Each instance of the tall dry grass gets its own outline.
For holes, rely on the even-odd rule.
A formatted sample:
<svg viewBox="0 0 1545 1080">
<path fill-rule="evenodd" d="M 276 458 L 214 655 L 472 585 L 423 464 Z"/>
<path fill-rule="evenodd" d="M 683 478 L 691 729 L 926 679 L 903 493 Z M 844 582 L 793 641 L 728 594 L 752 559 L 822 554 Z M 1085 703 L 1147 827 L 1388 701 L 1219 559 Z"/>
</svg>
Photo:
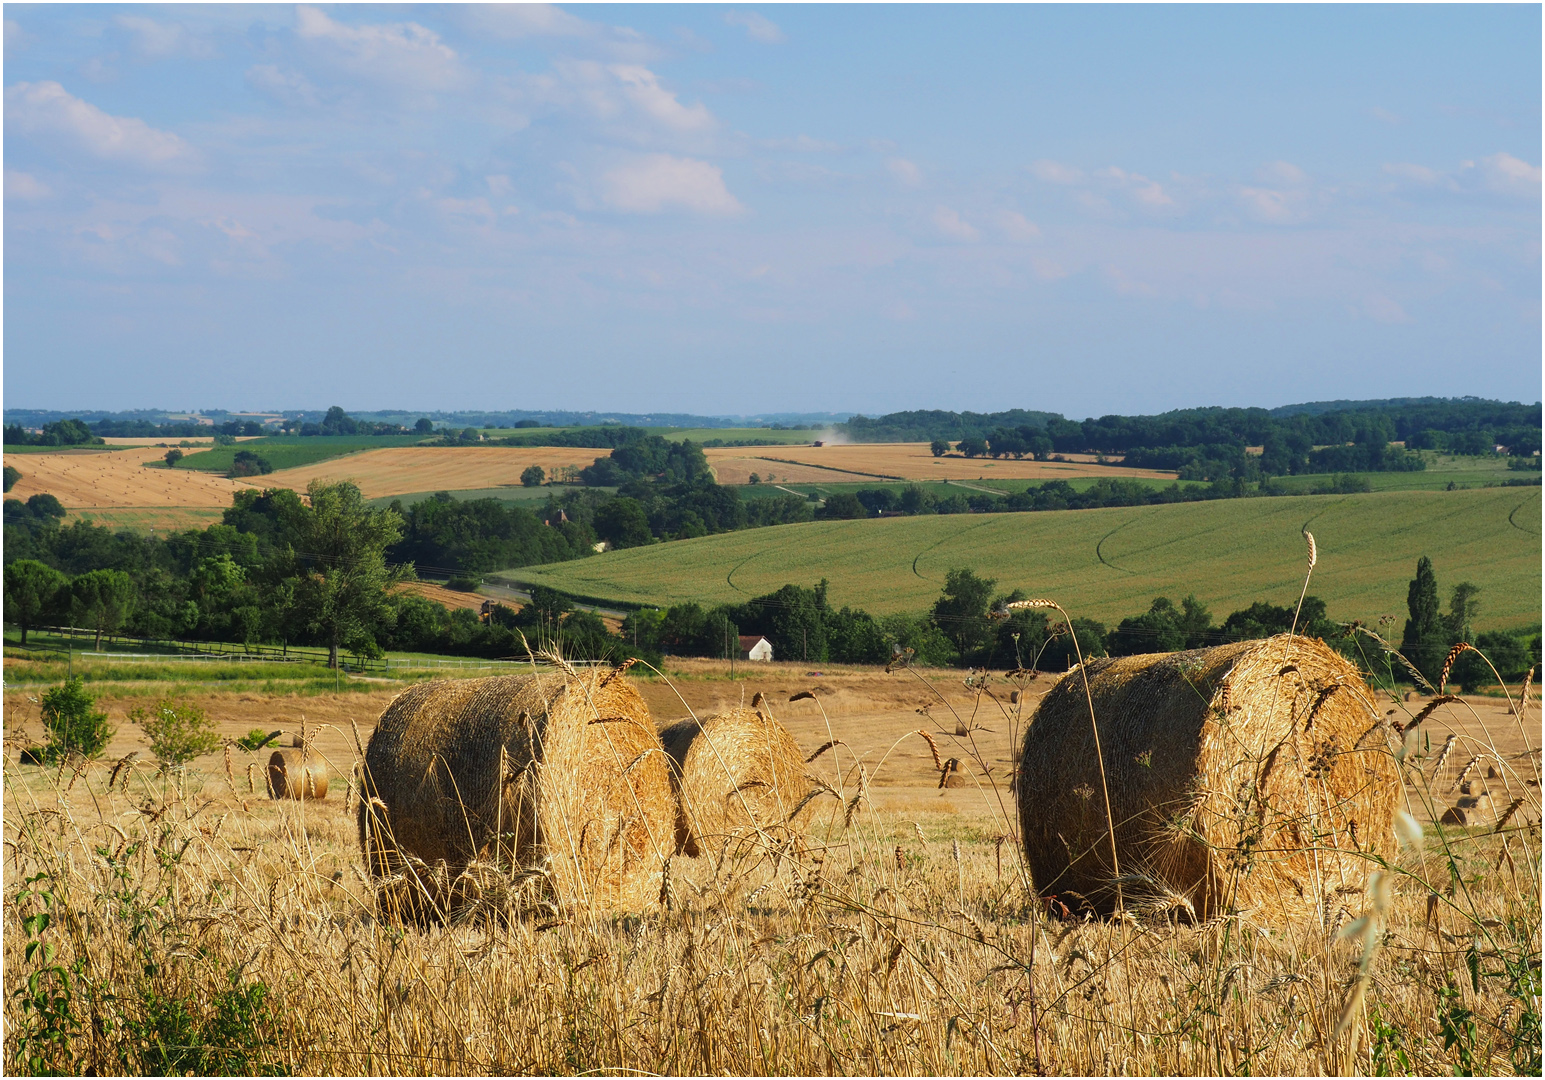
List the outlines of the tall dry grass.
<svg viewBox="0 0 1545 1080">
<path fill-rule="evenodd" d="M 5 1062 L 8 1072 L 417 1074 L 547 1072 L 968 1074 L 1539 1073 L 1540 877 L 1538 758 L 1504 758 L 1495 787 L 1517 803 L 1499 824 L 1461 829 L 1403 827 L 1406 845 L 1367 893 L 1352 893 L 1314 920 L 1278 925 L 1235 914 L 1199 925 L 1124 917 L 1099 922 L 1065 918 L 1035 895 L 1020 856 L 1008 783 L 974 747 L 979 717 L 961 718 L 954 754 L 975 764 L 982 798 L 978 814 L 890 816 L 874 811 L 867 793 L 886 763 L 858 760 L 837 737 L 810 765 L 833 788 L 807 838 L 765 836 L 730 859 L 672 859 L 648 910 L 602 916 L 545 903 L 528 867 L 458 924 L 414 930 L 378 921 L 348 812 L 356 793 L 330 803 L 271 801 L 250 794 L 239 767 L 226 777 L 160 774 L 142 763 L 5 768 Z M 1414 816 L 1430 817 L 1456 772 L 1415 722 L 1395 750 Z M 984 709 L 1019 724 L 1018 708 L 978 676 Z M 1519 723 L 1538 729 L 1537 709 L 1518 703 Z M 1452 754 L 1484 752 L 1489 736 Z"/>
</svg>

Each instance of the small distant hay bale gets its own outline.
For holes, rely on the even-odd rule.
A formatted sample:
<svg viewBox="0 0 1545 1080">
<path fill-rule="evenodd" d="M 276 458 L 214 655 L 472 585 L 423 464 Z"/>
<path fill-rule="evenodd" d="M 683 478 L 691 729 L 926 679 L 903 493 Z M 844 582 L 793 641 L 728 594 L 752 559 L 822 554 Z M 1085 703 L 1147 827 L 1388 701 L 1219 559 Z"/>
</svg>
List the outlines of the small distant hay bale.
<svg viewBox="0 0 1545 1080">
<path fill-rule="evenodd" d="M 268 765 L 268 785 L 273 799 L 324 800 L 328 796 L 329 776 L 325 763 L 317 756 L 297 747 L 277 750 L 271 755 Z"/>
<path fill-rule="evenodd" d="M 1393 823 L 1401 792 L 1400 778 L 1372 695 L 1353 666 L 1316 639 L 1283 635 L 1208 649 L 1090 661 L 1085 666 L 1101 742 L 1125 903 L 1179 911 L 1199 920 L 1241 909 L 1269 916 L 1314 912 L 1338 890 L 1361 887 L 1377 856 L 1390 857 L 1394 852 Z M 1104 915 L 1114 910 L 1118 893 L 1084 679 L 1076 667 L 1046 694 L 1032 718 L 1021 747 L 1017 794 L 1026 857 L 1041 894 L 1077 892 Z"/>
<path fill-rule="evenodd" d="M 675 813 L 666 759 L 643 699 L 619 670 L 568 671 L 425 683 L 400 694 L 382 714 L 365 753 L 359 834 L 368 869 L 378 882 L 405 878 L 414 884 L 405 903 L 400 889 L 391 897 L 411 914 L 438 917 L 454 914 L 461 899 L 489 894 L 492 877 L 545 880 L 546 895 L 560 905 L 642 906 L 655 898 L 662 859 L 671 853 Z M 413 911 L 416 896 L 428 909 Z"/>
<path fill-rule="evenodd" d="M 676 825 L 676 851 L 695 858 L 704 852 L 716 855 L 753 842 L 760 831 L 782 836 L 806 827 L 813 814 L 814 793 L 824 789 L 807 777 L 803 753 L 789 731 L 763 707 L 738 709 L 701 719 L 690 718 L 664 728 L 659 735 L 671 762 L 679 809 Z"/>
<path fill-rule="evenodd" d="M 1458 826 L 1462 827 L 1468 825 L 1468 816 L 1466 808 L 1455 806 L 1447 809 L 1439 819 L 1439 824 L 1445 826 Z"/>
</svg>

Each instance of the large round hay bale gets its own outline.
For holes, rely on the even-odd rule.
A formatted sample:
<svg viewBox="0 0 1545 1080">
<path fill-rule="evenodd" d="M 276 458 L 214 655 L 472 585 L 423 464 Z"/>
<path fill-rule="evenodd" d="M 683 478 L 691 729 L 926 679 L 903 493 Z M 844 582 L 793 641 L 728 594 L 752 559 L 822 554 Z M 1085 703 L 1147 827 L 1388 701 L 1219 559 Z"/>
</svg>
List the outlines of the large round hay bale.
<svg viewBox="0 0 1545 1080">
<path fill-rule="evenodd" d="M 791 734 L 763 708 L 740 708 L 701 719 L 689 718 L 663 729 L 659 736 L 670 758 L 678 800 L 676 850 L 693 857 L 706 853 L 718 855 L 743 842 L 753 842 L 758 832 L 771 831 L 779 835 L 805 827 L 812 813 L 810 793 L 818 788 L 806 777 L 804 755 Z"/>
<path fill-rule="evenodd" d="M 301 799 L 324 800 L 327 795 L 329 779 L 326 765 L 317 755 L 309 755 L 301 748 L 286 748 L 274 752 L 268 761 L 268 785 L 272 797 L 276 799 Z"/>
<path fill-rule="evenodd" d="M 1284 635 L 1209 649 L 1089 661 L 1084 667 L 1099 733 L 1119 861 L 1121 896 L 1130 907 L 1170 908 L 1201 919 L 1239 909 L 1271 916 L 1311 911 L 1363 886 L 1374 856 L 1393 854 L 1392 827 L 1402 788 L 1374 699 L 1356 669 L 1318 640 Z M 1045 695 L 1030 722 L 1021 747 L 1017 794 L 1024 848 L 1036 886 L 1042 895 L 1072 893 L 1103 914 L 1114 910 L 1118 893 L 1084 675 L 1075 667 Z"/>
<path fill-rule="evenodd" d="M 404 874 L 423 886 L 433 914 L 445 915 L 465 871 L 540 869 L 559 904 L 641 905 L 655 899 L 661 858 L 671 852 L 675 813 L 666 760 L 644 701 L 620 671 L 588 670 L 425 683 L 400 694 L 382 714 L 365 753 L 360 839 L 372 875 L 378 879 Z"/>
</svg>

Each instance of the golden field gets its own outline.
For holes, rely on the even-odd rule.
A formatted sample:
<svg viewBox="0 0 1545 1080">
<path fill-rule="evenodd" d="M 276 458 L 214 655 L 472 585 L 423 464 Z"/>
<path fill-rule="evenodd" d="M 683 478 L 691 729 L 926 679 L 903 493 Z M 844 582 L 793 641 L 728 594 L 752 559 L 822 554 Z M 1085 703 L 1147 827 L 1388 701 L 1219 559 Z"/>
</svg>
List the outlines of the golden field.
<svg viewBox="0 0 1545 1080">
<path fill-rule="evenodd" d="M 1430 747 L 1415 746 L 1403 762 L 1410 808 L 1429 822 L 1472 753 L 1496 755 L 1498 797 L 1524 800 L 1505 827 L 1428 828 L 1385 872 L 1387 888 L 1345 890 L 1311 921 L 1276 924 L 1245 912 L 1195 926 L 1151 914 L 1100 922 L 1067 918 L 1025 879 L 1007 781 L 1009 742 L 1049 677 L 965 687 L 961 673 L 759 665 L 729 681 L 722 662 L 670 662 L 671 677 L 637 680 L 657 722 L 746 701 L 760 690 L 807 751 L 840 739 L 808 768 L 839 792 L 804 839 L 769 836 L 743 856 L 669 860 L 655 901 L 636 911 L 502 907 L 493 897 L 466 922 L 417 930 L 378 920 L 358 851 L 347 780 L 372 720 L 403 684 L 352 679 L 347 693 L 264 694 L 184 685 L 232 737 L 252 727 L 311 735 L 332 766 L 334 789 L 325 803 L 271 802 L 247 775 L 268 753 L 206 756 L 184 775 L 162 776 L 141 758 L 112 778 L 112 757 L 143 747 L 123 713 L 152 687 L 94 683 L 120 731 L 102 763 L 54 770 L 15 764 L 18 746 L 39 731 L 29 663 L 8 659 L 5 839 L 6 1048 L 9 1071 L 381 1074 L 648 1072 L 706 1074 L 1401 1074 L 1538 1072 L 1539 956 L 1538 710 L 1530 705 L 1521 725 L 1499 698 L 1441 706 Z M 920 727 L 969 768 L 968 786 L 942 789 Z M 1426 702 L 1387 699 L 1385 707 L 1406 720 Z M 1448 730 L 1458 749 L 1439 754 Z"/>
<path fill-rule="evenodd" d="M 147 467 L 145 463 L 159 458 L 158 450 L 142 446 L 136 449 L 110 450 L 64 450 L 54 453 L 34 453 L 5 456 L 5 463 L 18 469 L 23 475 L 7 497 L 25 500 L 35 493 L 53 494 L 68 511 L 81 511 L 168 508 L 209 508 L 222 510 L 230 506 L 233 494 L 251 485 L 217 475 L 189 470 Z"/>
<path fill-rule="evenodd" d="M 535 464 L 550 473 L 556 468 L 582 468 L 611 453 L 609 448 L 571 448 L 549 447 L 509 448 L 462 447 L 395 447 L 369 450 L 295 468 L 277 471 L 259 479 L 264 487 L 286 486 L 302 492 L 314 479 L 326 482 L 354 481 L 366 498 L 384 498 L 428 491 L 520 486 L 520 472 Z"/>
</svg>

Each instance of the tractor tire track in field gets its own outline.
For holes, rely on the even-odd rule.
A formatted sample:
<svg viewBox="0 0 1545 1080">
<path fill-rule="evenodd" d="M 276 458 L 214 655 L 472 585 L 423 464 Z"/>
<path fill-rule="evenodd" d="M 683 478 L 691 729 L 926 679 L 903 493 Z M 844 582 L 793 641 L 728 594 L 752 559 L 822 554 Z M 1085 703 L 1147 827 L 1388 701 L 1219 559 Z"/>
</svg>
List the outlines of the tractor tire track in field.
<svg viewBox="0 0 1545 1080">
<path fill-rule="evenodd" d="M 1343 498 L 1327 504 L 1309 518 L 1305 520 L 1301 526 L 1301 533 L 1307 532 L 1310 524 L 1319 517 L 1322 516 L 1331 509 L 1347 501 L 1352 496 L 1345 496 Z"/>
<path fill-rule="evenodd" d="M 967 533 L 994 523 L 990 519 L 968 527 L 955 534 L 944 537 L 918 552 L 912 562 L 912 571 L 917 578 L 926 581 L 936 581 L 923 575 L 918 571 L 918 563 L 922 556 L 950 540 L 958 540 Z"/>
<path fill-rule="evenodd" d="M 1096 555 L 1099 562 L 1112 569 L 1135 576 L 1137 572 L 1122 567 L 1108 560 L 1103 554 L 1103 544 L 1118 532 L 1137 521 L 1146 515 L 1139 514 L 1111 530 L 1096 543 Z"/>
<path fill-rule="evenodd" d="M 758 550 L 739 562 L 726 573 L 726 582 L 733 590 L 744 595 L 749 595 L 748 590 L 743 589 L 734 583 L 733 576 L 749 563 L 763 556 L 787 547 L 798 546 L 802 541 L 797 539 L 785 544 L 780 544 Z"/>
<path fill-rule="evenodd" d="M 1515 507 L 1508 517 L 1509 524 L 1523 532 L 1527 535 L 1536 536 L 1542 535 L 1537 531 L 1531 531 L 1518 524 L 1515 519 L 1515 516 L 1518 511 L 1528 504 L 1530 500 L 1526 500 Z"/>
</svg>

